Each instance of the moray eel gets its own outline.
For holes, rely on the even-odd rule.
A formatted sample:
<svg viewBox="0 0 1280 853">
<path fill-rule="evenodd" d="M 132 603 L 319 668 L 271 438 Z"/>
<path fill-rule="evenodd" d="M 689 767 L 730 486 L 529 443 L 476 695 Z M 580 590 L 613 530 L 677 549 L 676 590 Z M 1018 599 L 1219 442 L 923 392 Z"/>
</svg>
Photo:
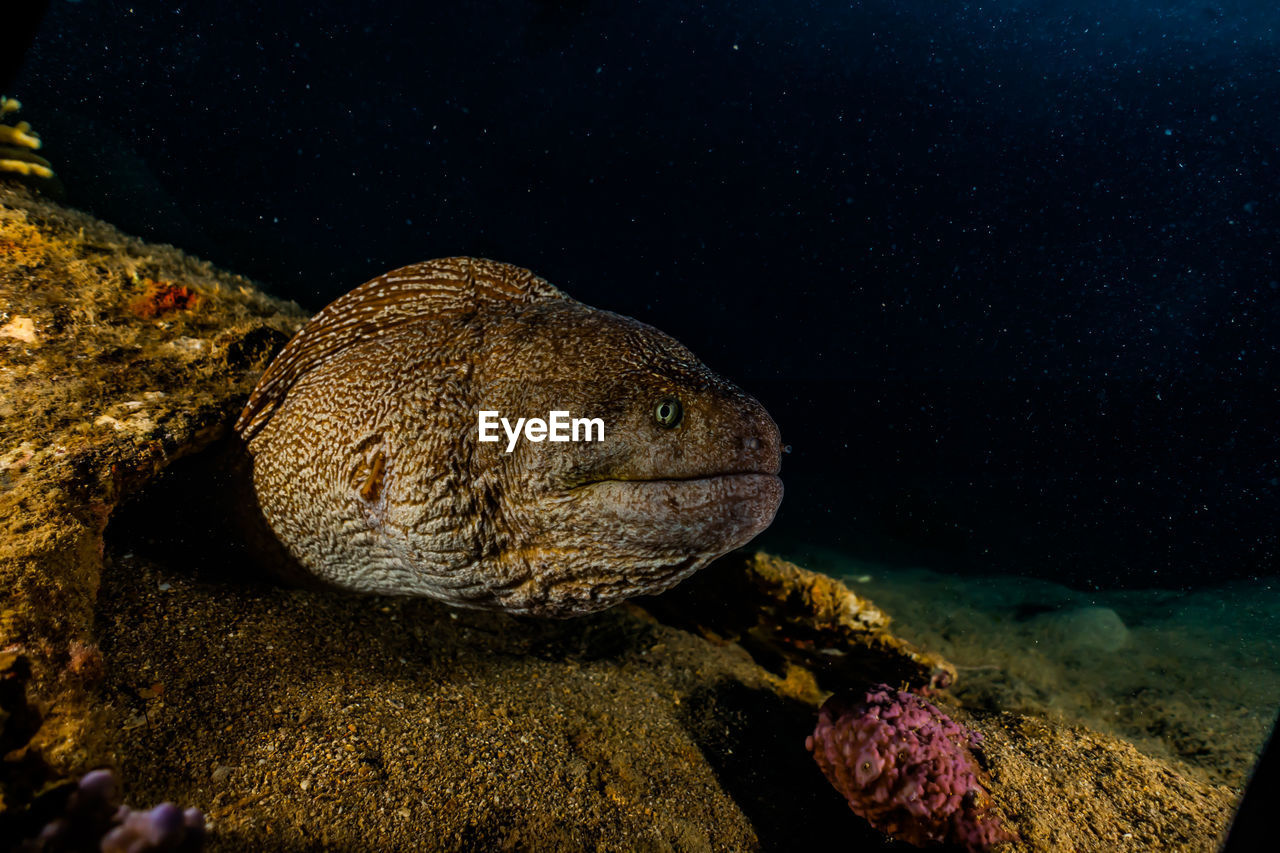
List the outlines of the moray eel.
<svg viewBox="0 0 1280 853">
<path fill-rule="evenodd" d="M 364 284 L 324 308 L 274 357 L 235 424 L 247 450 L 257 513 L 296 565 L 325 584 L 359 592 L 426 596 L 458 606 L 562 617 L 602 610 L 632 595 L 662 592 L 768 527 L 782 499 L 779 429 L 759 402 L 706 368 L 679 342 L 642 322 L 580 303 L 526 269 L 482 259 L 447 258 L 396 269 Z M 603 441 L 531 441 L 479 441 L 479 412 L 497 412 L 512 423 L 558 411 L 603 421 Z"/>
</svg>

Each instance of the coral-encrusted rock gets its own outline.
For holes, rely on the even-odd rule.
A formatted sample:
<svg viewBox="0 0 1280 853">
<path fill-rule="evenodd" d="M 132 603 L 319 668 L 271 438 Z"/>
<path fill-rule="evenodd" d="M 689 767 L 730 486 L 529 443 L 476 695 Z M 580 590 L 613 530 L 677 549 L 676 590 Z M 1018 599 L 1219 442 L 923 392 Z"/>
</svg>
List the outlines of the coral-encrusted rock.
<svg viewBox="0 0 1280 853">
<path fill-rule="evenodd" d="M 1014 840 L 991 811 L 990 797 L 983 784 L 984 773 L 970 750 L 980 744 L 982 736 L 961 726 L 920 696 L 881 685 L 868 691 L 860 700 L 835 695 L 822 706 L 816 730 L 805 742 L 825 776 L 847 799 L 851 809 L 886 834 L 919 846 L 941 842 L 959 844 L 972 851 L 982 851 L 1000 842 Z"/>
<path fill-rule="evenodd" d="M 886 682 L 920 688 L 946 688 L 955 681 L 956 668 L 941 656 L 916 648 L 889 631 L 890 617 L 868 600 L 859 596 L 835 578 L 808 570 L 773 555 L 761 552 L 729 554 L 664 596 L 640 599 L 642 605 L 668 624 L 742 644 L 759 663 L 780 673 L 788 664 L 812 672 L 828 693 L 855 684 Z"/>
<path fill-rule="evenodd" d="M 99 586 L 103 531 L 115 507 L 177 458 L 205 447 L 229 424 L 271 354 L 306 318 L 300 308 L 264 296 L 248 282 L 168 247 L 145 244 L 85 215 L 62 207 L 8 182 L 0 182 L 0 648 L 19 651 L 31 662 L 31 701 L 48 712 L 35 744 L 60 774 L 68 775 L 105 760 L 90 720 L 101 706 L 88 692 L 100 674 L 92 630 L 94 601 Z"/>
</svg>

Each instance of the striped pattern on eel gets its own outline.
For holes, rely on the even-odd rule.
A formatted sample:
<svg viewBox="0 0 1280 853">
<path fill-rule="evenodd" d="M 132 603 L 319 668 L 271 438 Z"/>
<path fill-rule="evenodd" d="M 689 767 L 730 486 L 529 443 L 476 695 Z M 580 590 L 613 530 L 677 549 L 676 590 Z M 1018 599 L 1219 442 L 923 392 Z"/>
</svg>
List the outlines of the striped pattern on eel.
<svg viewBox="0 0 1280 853">
<path fill-rule="evenodd" d="M 570 616 L 606 608 L 634 594 L 660 592 L 757 535 L 771 522 L 782 497 L 779 430 L 759 402 L 711 371 L 677 341 L 640 321 L 581 304 L 528 270 L 478 258 L 447 258 L 401 268 L 371 280 L 325 307 L 288 343 L 267 369 L 235 425 L 251 465 L 254 512 L 302 572 L 324 583 L 358 592 L 428 596 L 459 606 L 552 616 Z M 568 442 L 484 442 L 478 440 L 479 412 L 495 411 L 512 422 L 560 411 L 604 421 L 604 440 Z"/>
</svg>

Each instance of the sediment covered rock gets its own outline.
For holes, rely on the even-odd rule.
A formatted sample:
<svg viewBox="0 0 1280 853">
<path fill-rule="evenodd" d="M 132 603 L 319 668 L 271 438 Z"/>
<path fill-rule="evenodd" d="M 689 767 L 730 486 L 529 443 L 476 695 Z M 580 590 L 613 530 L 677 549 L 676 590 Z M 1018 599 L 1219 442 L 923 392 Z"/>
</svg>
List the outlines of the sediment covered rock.
<svg viewBox="0 0 1280 853">
<path fill-rule="evenodd" d="M 99 670 L 92 614 L 100 579 L 102 535 L 113 507 L 175 458 L 200 449 L 224 429 L 228 415 L 245 399 L 267 357 L 306 319 L 299 307 L 269 298 L 240 277 L 224 273 L 171 247 L 145 244 L 97 220 L 42 199 L 21 186 L 0 182 L 0 648 L 18 649 L 32 661 L 32 692 L 49 709 L 38 739 L 51 763 L 68 773 L 87 758 L 83 745 L 94 740 L 92 692 L 85 688 Z"/>
</svg>

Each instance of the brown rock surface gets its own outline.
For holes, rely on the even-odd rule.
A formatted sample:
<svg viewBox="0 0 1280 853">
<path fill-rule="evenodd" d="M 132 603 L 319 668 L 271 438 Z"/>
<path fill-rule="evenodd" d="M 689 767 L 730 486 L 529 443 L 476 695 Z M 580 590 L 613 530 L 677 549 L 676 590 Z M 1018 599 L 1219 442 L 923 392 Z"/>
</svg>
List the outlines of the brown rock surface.
<svg viewBox="0 0 1280 853">
<path fill-rule="evenodd" d="M 225 427 L 227 413 L 246 397 L 271 350 L 283 342 L 305 317 L 297 306 L 267 298 L 242 278 L 219 271 L 170 247 L 146 245 L 94 219 L 43 200 L 18 185 L 0 182 L 0 649 L 19 648 L 34 664 L 33 692 L 49 707 L 38 741 L 54 765 L 68 771 L 84 762 L 84 744 L 94 741 L 92 703 L 84 681 L 97 670 L 92 620 L 101 566 L 102 534 L 113 505 L 176 457 L 199 449 Z"/>
<path fill-rule="evenodd" d="M 0 650 L 23 653 L 35 666 L 29 693 L 46 718 L 32 748 L 66 776 L 106 762 L 120 770 L 129 801 L 144 806 L 165 798 L 204 809 L 211 817 L 213 849 L 579 849 L 628 850 L 793 849 L 798 842 L 880 850 L 885 842 L 849 811 L 803 750 L 818 704 L 830 690 L 874 680 L 941 686 L 955 675 L 949 663 L 892 636 L 885 614 L 837 582 L 765 555 L 731 557 L 665 596 L 563 623 L 454 610 L 429 602 L 285 588 L 258 577 L 219 510 L 221 457 L 206 448 L 234 416 L 269 353 L 301 320 L 299 311 L 172 249 L 141 244 L 94 220 L 0 185 L 0 583 Z M 1234 792 L 1189 781 L 1119 741 L 1029 717 L 980 717 L 995 800 L 1026 850 L 1212 850 Z"/>
<path fill-rule="evenodd" d="M 996 787 L 995 797 L 1022 839 L 1015 849 L 1080 853 L 1088 851 L 1215 851 L 1237 803 L 1238 792 L 1186 778 L 1162 761 L 1144 756 L 1125 741 L 1080 727 L 1014 714 L 1002 714 L 968 722 L 984 734 L 984 749 Z"/>
<path fill-rule="evenodd" d="M 890 617 L 869 600 L 859 596 L 838 580 L 801 568 L 785 560 L 765 553 L 729 555 L 683 584 L 679 595 L 647 599 L 644 605 L 666 622 L 714 639 L 736 642 L 746 648 L 763 665 L 779 672 L 788 664 L 813 672 L 828 693 L 852 683 L 872 681 L 921 688 L 945 688 L 956 680 L 956 668 L 939 656 L 916 648 L 889 631 Z"/>
</svg>

